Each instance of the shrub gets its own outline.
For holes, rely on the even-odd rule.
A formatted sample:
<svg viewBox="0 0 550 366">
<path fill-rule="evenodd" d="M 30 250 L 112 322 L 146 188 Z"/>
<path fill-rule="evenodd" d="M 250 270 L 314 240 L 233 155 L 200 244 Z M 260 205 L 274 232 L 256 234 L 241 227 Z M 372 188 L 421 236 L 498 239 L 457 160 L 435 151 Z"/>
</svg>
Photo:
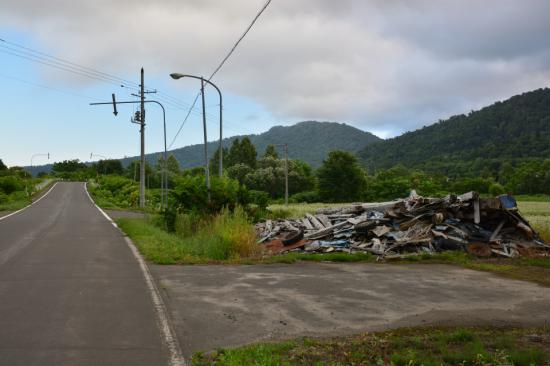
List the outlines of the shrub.
<svg viewBox="0 0 550 366">
<path fill-rule="evenodd" d="M 269 201 L 270 198 L 268 193 L 263 191 L 251 190 L 248 191 L 249 199 L 250 203 L 257 205 L 259 209 L 264 209 L 268 207 Z"/>
<path fill-rule="evenodd" d="M 98 184 L 90 189 L 90 190 L 93 195 L 107 200 L 116 206 L 125 208 L 126 207 L 136 207 L 139 202 L 139 187 L 137 182 L 127 178 L 119 176 L 103 176 L 98 180 Z"/>
<path fill-rule="evenodd" d="M 245 187 L 240 185 L 236 180 L 224 177 L 212 177 L 211 180 L 210 202 L 208 202 L 208 193 L 203 176 L 186 176 L 176 180 L 176 185 L 173 191 L 175 202 L 181 212 L 190 212 L 215 213 L 219 212 L 225 207 L 232 210 L 238 205 L 245 205 L 249 203 L 249 194 Z"/>
<path fill-rule="evenodd" d="M 295 194 L 290 197 L 289 198 L 289 202 L 294 203 L 313 203 L 320 202 L 320 198 L 318 192 L 316 191 L 305 191 L 307 192 L 302 192 Z"/>
<path fill-rule="evenodd" d="M 497 196 L 506 193 L 506 191 L 504 187 L 498 183 L 493 183 L 489 188 L 489 194 L 493 196 Z"/>
<path fill-rule="evenodd" d="M 19 191 L 24 189 L 24 184 L 23 184 L 22 180 L 14 176 L 6 176 L 4 177 L 0 177 L 0 190 L 4 192 L 4 193 L 8 195 L 16 191 Z"/>
</svg>

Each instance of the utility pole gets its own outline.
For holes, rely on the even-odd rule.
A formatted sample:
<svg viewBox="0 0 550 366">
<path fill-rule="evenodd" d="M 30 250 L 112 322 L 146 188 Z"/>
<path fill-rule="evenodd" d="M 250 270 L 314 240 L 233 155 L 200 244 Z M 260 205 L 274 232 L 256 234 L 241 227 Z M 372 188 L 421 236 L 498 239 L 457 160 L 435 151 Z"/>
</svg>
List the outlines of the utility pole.
<svg viewBox="0 0 550 366">
<path fill-rule="evenodd" d="M 288 206 L 288 197 L 289 193 L 288 186 L 288 144 L 286 143 L 284 144 L 285 160 L 285 206 Z"/>
<path fill-rule="evenodd" d="M 278 147 L 282 146 L 284 150 L 285 158 L 285 166 L 284 170 L 285 174 L 285 206 L 288 206 L 289 186 L 288 188 L 288 167 L 289 169 L 288 160 L 288 145 L 289 144 L 285 143 L 283 144 L 279 144 L 273 145 Z"/>
<path fill-rule="evenodd" d="M 141 81 L 140 90 L 141 106 L 140 121 L 141 147 L 140 170 L 140 207 L 143 208 L 145 207 L 145 130 L 145 101 L 144 78 L 144 70 L 142 66 L 141 71 Z"/>
<path fill-rule="evenodd" d="M 208 152 L 207 143 L 207 129 L 206 125 L 205 106 L 204 84 L 204 80 L 201 76 L 201 87 L 202 109 L 203 124 L 204 142 L 204 152 L 205 166 L 206 184 L 207 188 L 208 202 L 210 202 L 211 196 L 211 192 L 209 172 Z M 221 155 L 221 149 L 220 152 Z"/>
</svg>

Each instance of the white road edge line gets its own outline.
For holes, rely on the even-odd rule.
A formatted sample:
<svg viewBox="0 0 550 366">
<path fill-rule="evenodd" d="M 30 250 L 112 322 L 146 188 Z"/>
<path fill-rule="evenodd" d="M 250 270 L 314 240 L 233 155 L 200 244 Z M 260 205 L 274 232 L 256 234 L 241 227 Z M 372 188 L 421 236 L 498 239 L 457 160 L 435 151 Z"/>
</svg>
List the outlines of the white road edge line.
<svg viewBox="0 0 550 366">
<path fill-rule="evenodd" d="M 186 366 L 187 364 L 183 355 L 176 337 L 169 323 L 168 318 L 166 315 L 166 308 L 162 300 L 162 298 L 144 259 L 142 257 L 134 243 L 131 240 L 116 224 L 92 199 L 87 189 L 87 183 L 84 183 L 84 187 L 85 191 L 93 205 L 101 212 L 110 223 L 122 233 L 127 244 L 138 262 L 144 277 L 152 299 L 156 315 L 157 315 L 157 321 L 163 337 L 163 339 L 170 353 L 170 366 Z"/>
<path fill-rule="evenodd" d="M 0 221 L 23 211 L 37 203 L 49 194 L 57 184 L 59 182 L 55 182 L 51 188 L 43 195 L 38 199 L 30 204 L 21 209 L 4 216 L 0 217 Z"/>
</svg>

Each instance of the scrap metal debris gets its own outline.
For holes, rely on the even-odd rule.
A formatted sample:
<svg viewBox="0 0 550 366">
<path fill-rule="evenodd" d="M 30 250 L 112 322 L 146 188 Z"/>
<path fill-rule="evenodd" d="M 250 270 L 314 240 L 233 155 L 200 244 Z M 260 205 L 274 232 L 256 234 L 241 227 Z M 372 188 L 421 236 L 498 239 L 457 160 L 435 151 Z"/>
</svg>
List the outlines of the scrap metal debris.
<svg viewBox="0 0 550 366">
<path fill-rule="evenodd" d="M 441 198 L 430 198 L 420 197 L 413 190 L 408 198 L 392 202 L 355 204 L 340 208 L 330 208 L 318 210 L 315 215 L 307 214 L 304 218 L 293 220 L 269 220 L 256 224 L 256 231 L 260 239 L 272 253 L 295 251 L 307 253 L 322 253 L 337 252 L 356 253 L 361 252 L 374 254 L 382 258 L 394 258 L 412 254 L 433 253 L 450 250 L 465 251 L 474 255 L 487 257 L 493 255 L 505 257 L 512 257 L 550 253 L 550 246 L 542 241 L 537 233 L 519 213 L 515 199 L 509 195 L 504 195 L 494 198 L 480 198 L 476 192 L 470 192 L 459 196 L 451 195 Z"/>
</svg>

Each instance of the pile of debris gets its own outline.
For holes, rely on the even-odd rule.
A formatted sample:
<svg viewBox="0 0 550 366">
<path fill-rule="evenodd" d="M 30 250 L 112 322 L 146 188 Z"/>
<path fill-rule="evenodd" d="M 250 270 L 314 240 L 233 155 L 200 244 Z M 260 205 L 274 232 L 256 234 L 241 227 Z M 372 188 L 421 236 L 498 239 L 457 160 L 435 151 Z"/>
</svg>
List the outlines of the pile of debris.
<svg viewBox="0 0 550 366">
<path fill-rule="evenodd" d="M 548 255 L 550 246 L 543 242 L 537 233 L 519 213 L 515 199 L 509 195 L 504 195 L 494 198 L 480 198 L 476 192 L 470 192 L 459 196 L 451 195 L 441 198 L 428 198 L 420 197 L 413 191 L 407 199 L 382 203 L 355 204 L 340 208 L 330 208 L 318 210 L 316 215 L 306 214 L 305 218 L 294 220 L 269 220 L 256 224 L 256 231 L 261 241 L 273 254 L 290 251 L 327 253 L 332 252 L 345 252 L 349 253 L 366 252 L 385 258 L 398 257 L 411 254 L 432 253 L 450 250 L 461 250 L 480 256 L 496 256 L 513 257 L 528 255 Z"/>
</svg>

